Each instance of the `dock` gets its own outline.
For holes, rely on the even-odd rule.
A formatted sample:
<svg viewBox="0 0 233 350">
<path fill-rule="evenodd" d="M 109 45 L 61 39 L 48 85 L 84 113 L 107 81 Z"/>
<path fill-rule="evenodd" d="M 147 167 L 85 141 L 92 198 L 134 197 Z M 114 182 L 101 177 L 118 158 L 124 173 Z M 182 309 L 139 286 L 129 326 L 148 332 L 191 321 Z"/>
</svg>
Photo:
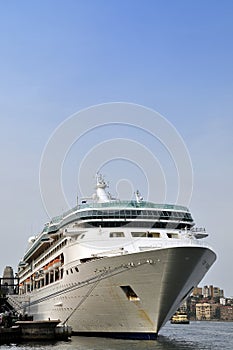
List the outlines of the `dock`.
<svg viewBox="0 0 233 350">
<path fill-rule="evenodd" d="M 2 278 L 0 276 L 0 345 L 5 344 L 35 341 L 48 341 L 67 340 L 71 337 L 72 331 L 71 327 L 60 323 L 62 322 L 59 319 L 55 320 L 49 320 L 33 321 L 33 316 L 25 314 L 23 315 L 18 314 L 18 312 L 9 301 L 9 296 L 12 294 L 18 293 L 19 285 L 19 278 L 13 276 L 13 271 L 11 267 L 7 266 L 4 271 L 4 274 Z"/>
<path fill-rule="evenodd" d="M 14 343 L 34 341 L 51 341 L 64 340 L 68 340 L 71 336 L 72 331 L 70 326 L 64 325 L 59 326 L 60 320 L 46 320 L 44 321 L 17 321 L 14 326 L 8 328 L 0 327 L 0 344 Z"/>
<path fill-rule="evenodd" d="M 3 344 L 15 343 L 19 343 L 21 338 L 21 331 L 19 327 L 19 326 L 7 328 L 0 327 L 0 345 Z"/>
</svg>

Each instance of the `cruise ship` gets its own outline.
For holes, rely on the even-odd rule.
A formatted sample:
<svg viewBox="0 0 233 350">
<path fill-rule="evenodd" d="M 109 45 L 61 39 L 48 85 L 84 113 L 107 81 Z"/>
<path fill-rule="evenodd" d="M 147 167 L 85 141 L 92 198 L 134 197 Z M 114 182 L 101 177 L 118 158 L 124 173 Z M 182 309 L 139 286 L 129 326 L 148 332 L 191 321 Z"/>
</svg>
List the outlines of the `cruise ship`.
<svg viewBox="0 0 233 350">
<path fill-rule="evenodd" d="M 90 198 L 83 200 L 72 209 L 46 223 L 41 233 L 29 239 L 30 244 L 18 266 L 19 286 L 19 294 L 9 296 L 9 300 L 19 312 L 33 315 L 34 320 L 60 319 L 61 323 L 71 326 L 75 335 L 112 337 L 138 339 L 156 339 L 160 329 L 172 316 L 180 305 L 190 294 L 207 272 L 216 259 L 216 255 L 203 239 L 208 236 L 205 230 L 196 228 L 188 207 L 169 204 L 160 204 L 144 201 L 138 190 L 135 194 L 135 199 L 126 201 L 112 198 L 107 189 L 107 183 L 102 175 L 97 175 L 95 194 Z"/>
</svg>

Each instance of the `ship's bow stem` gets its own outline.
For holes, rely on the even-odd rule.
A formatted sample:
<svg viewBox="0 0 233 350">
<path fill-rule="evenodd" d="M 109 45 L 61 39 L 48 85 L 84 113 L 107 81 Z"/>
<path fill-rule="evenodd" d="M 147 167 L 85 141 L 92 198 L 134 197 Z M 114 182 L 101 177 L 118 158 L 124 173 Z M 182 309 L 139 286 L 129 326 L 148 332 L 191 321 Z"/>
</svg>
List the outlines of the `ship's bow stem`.
<svg viewBox="0 0 233 350">
<path fill-rule="evenodd" d="M 216 256 L 214 252 L 208 248 L 200 247 L 176 247 L 178 248 L 167 249 L 163 274 L 161 282 L 161 287 L 158 316 L 157 325 L 157 333 L 163 325 L 168 321 L 180 305 L 190 294 L 194 287 L 196 287 L 216 259 Z"/>
</svg>

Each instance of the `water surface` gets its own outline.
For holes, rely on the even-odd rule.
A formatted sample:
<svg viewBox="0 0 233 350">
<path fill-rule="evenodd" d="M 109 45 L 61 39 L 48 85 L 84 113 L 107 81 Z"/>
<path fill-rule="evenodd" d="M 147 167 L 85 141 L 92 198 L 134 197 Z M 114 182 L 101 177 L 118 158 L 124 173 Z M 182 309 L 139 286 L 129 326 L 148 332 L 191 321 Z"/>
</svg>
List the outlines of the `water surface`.
<svg viewBox="0 0 233 350">
<path fill-rule="evenodd" d="M 33 343 L 4 345 L 0 346 L 0 350 L 29 350 L 33 349 L 40 350 L 122 350 L 171 350 L 169 349 L 178 350 L 233 350 L 233 322 L 192 322 L 188 325 L 177 325 L 168 323 L 160 332 L 160 334 L 157 340 L 150 341 L 140 340 L 123 340 L 99 338 L 77 337 L 73 336 L 71 341 L 66 342 L 62 341 L 54 343 Z"/>
</svg>

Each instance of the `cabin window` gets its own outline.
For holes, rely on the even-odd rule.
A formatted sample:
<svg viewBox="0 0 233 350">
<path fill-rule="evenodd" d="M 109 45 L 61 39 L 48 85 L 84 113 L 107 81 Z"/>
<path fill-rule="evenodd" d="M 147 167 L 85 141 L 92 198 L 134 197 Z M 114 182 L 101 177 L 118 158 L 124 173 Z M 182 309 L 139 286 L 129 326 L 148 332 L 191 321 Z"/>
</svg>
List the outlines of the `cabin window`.
<svg viewBox="0 0 233 350">
<path fill-rule="evenodd" d="M 132 237 L 141 237 L 156 238 L 160 238 L 160 233 L 158 232 L 131 232 Z"/>
<path fill-rule="evenodd" d="M 121 237 L 125 237 L 124 232 L 111 232 L 109 236 L 111 237 L 109 238 Z"/>
<path fill-rule="evenodd" d="M 160 238 L 160 233 L 158 232 L 148 232 L 147 235 L 147 237 L 154 238 Z"/>
<path fill-rule="evenodd" d="M 131 232 L 132 237 L 146 237 L 146 232 Z"/>
<path fill-rule="evenodd" d="M 179 235 L 176 233 L 167 233 L 167 237 L 170 238 L 179 238 Z"/>
</svg>

